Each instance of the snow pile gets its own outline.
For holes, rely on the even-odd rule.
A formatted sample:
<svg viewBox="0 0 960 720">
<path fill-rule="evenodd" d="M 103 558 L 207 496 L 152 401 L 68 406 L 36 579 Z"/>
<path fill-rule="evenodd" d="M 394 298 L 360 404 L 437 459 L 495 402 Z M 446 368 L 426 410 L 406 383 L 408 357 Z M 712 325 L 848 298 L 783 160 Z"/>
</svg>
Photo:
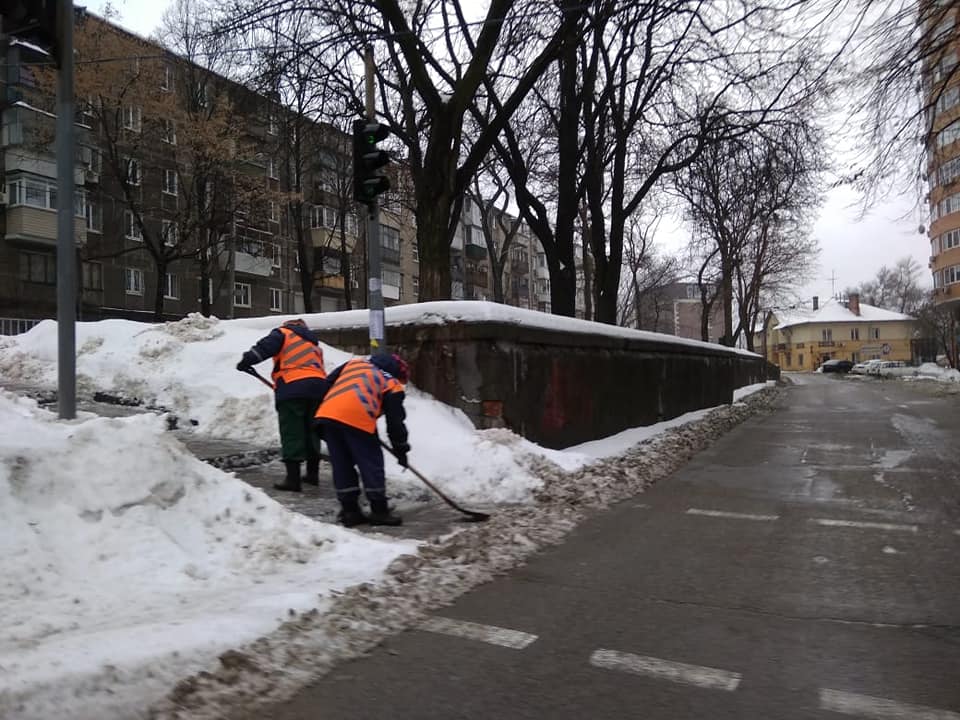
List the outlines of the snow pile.
<svg viewBox="0 0 960 720">
<path fill-rule="evenodd" d="M 0 555 L 5 559 L 0 589 L 3 622 L 0 641 L 0 717 L 22 719 L 59 717 L 68 706 L 71 719 L 129 717 L 129 708 L 159 697 L 184 675 L 204 667 L 225 650 L 274 630 L 292 612 L 325 605 L 330 592 L 378 578 L 397 556 L 416 551 L 414 543 L 375 540 L 289 512 L 260 491 L 192 457 L 164 427 L 163 419 L 152 414 L 120 419 L 86 417 L 65 424 L 27 400 L 0 391 L 0 517 Z"/>
<path fill-rule="evenodd" d="M 956 383 L 960 383 L 960 370 L 952 368 L 945 368 L 940 366 L 935 363 L 924 363 L 918 368 L 914 369 L 914 373 L 917 377 L 925 379 L 933 379 L 941 382 Z"/>
</svg>

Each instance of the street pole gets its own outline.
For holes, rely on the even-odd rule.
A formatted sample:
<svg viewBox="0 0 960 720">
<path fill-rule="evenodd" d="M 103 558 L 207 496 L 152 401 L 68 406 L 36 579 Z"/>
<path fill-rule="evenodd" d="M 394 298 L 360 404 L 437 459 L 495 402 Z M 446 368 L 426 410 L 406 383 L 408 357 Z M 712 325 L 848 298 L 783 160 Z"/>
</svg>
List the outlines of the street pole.
<svg viewBox="0 0 960 720">
<path fill-rule="evenodd" d="M 369 328 L 369 338 L 371 354 L 385 354 L 387 350 L 385 342 L 385 322 L 382 286 L 380 229 L 378 201 L 375 195 L 368 203 L 367 230 Z M 365 51 L 365 107 L 367 119 L 371 121 L 375 119 L 373 48 L 368 45 Z"/>
<path fill-rule="evenodd" d="M 60 419 L 74 419 L 76 415 L 76 276 L 75 208 L 74 157 L 75 153 L 74 116 L 73 0 L 60 0 L 57 15 L 57 103 L 55 148 L 57 169 L 57 310 L 58 332 L 58 409 Z"/>
</svg>

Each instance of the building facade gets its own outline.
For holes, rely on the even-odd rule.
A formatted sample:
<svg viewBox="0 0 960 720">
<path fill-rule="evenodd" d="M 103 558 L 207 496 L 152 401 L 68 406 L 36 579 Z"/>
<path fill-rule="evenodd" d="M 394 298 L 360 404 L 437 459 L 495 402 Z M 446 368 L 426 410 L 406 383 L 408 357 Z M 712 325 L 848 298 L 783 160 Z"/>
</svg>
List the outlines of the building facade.
<svg viewBox="0 0 960 720">
<path fill-rule="evenodd" d="M 927 20 L 926 36 L 935 48 L 923 68 L 923 85 L 928 113 L 927 171 L 928 175 L 930 220 L 928 233 L 931 245 L 930 266 L 934 281 L 934 298 L 936 303 L 960 312 L 960 71 L 957 64 L 960 51 L 960 11 L 957 4 L 927 0 L 924 5 L 934 11 L 925 13 Z"/>
<path fill-rule="evenodd" d="M 786 371 L 813 371 L 828 359 L 839 359 L 861 362 L 871 359 L 896 360 L 910 362 L 913 356 L 911 344 L 918 327 L 917 321 L 910 316 L 860 303 L 857 294 L 851 294 L 845 303 L 830 299 L 820 305 L 818 298 L 813 298 L 812 309 L 791 309 L 770 311 L 755 347 L 770 361 Z"/>
</svg>

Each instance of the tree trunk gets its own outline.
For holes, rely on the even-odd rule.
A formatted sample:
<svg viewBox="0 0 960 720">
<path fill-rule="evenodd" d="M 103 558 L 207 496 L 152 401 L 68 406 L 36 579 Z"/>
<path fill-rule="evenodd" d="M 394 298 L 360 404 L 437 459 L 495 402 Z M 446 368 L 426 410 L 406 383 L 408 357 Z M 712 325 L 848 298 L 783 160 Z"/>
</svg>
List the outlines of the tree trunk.
<svg viewBox="0 0 960 720">
<path fill-rule="evenodd" d="M 155 289 L 154 302 L 154 320 L 158 322 L 163 322 L 163 316 L 166 275 L 168 264 L 166 256 L 161 252 L 154 256 L 157 277 Z"/>
<path fill-rule="evenodd" d="M 729 258 L 722 259 L 721 283 L 722 287 L 721 293 L 724 327 L 724 333 L 721 339 L 721 344 L 733 347 L 733 273 L 734 269 L 733 264 Z"/>
<path fill-rule="evenodd" d="M 416 212 L 418 246 L 420 261 L 420 282 L 419 301 L 449 300 L 451 295 L 450 247 L 452 238 L 449 227 L 453 202 L 448 190 L 437 187 L 435 183 L 429 183 L 432 187 L 428 187 L 418 201 Z"/>
<path fill-rule="evenodd" d="M 304 208 L 302 201 L 293 201 L 289 205 L 293 222 L 300 267 L 300 279 L 301 291 L 303 295 L 304 313 L 309 314 L 314 312 L 312 294 L 314 284 L 313 257 L 307 242 L 306 231 L 304 226 L 303 215 Z M 293 308 L 288 308 L 288 311 L 293 312 Z"/>
</svg>

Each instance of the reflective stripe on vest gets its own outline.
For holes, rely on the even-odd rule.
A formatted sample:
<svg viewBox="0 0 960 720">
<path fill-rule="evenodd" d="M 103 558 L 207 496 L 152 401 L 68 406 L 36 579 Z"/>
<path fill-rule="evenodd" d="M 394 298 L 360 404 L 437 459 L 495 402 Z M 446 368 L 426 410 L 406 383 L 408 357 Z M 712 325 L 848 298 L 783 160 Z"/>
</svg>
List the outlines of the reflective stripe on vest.
<svg viewBox="0 0 960 720">
<path fill-rule="evenodd" d="M 383 398 L 387 393 L 403 391 L 403 385 L 393 378 L 388 376 L 367 360 L 356 358 L 347 362 L 316 413 L 316 417 L 335 420 L 370 433 L 375 432 L 377 419 L 383 410 Z"/>
<path fill-rule="evenodd" d="M 284 337 L 284 343 L 275 358 L 272 377 L 275 384 L 282 379 L 284 383 L 288 383 L 307 378 L 325 378 L 326 374 L 323 363 L 323 355 L 319 347 L 302 338 L 295 331 L 282 326 L 280 330 Z"/>
</svg>

